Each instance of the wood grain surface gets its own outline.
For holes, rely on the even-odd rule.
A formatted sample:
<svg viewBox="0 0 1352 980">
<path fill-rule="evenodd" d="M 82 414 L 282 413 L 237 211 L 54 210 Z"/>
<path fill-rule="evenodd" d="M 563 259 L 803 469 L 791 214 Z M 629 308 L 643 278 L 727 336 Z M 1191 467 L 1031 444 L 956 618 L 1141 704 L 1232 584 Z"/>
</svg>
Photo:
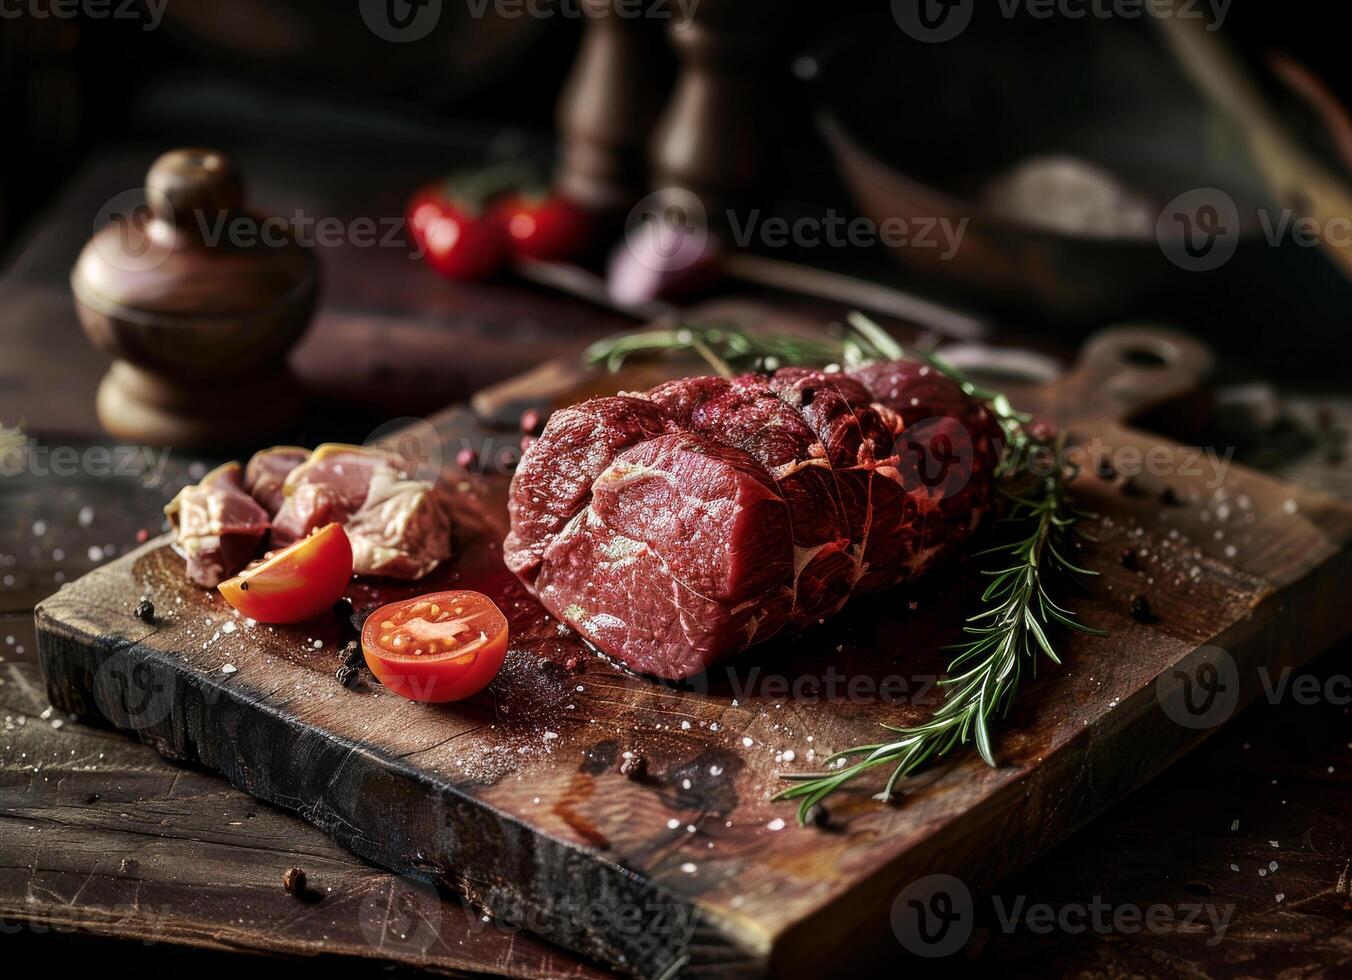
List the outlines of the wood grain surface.
<svg viewBox="0 0 1352 980">
<path fill-rule="evenodd" d="M 42 654 L 56 705 L 134 729 L 171 757 L 198 759 L 254 794 L 294 809 L 364 857 L 441 881 L 501 918 L 518 921 L 589 956 L 644 974 L 808 974 L 888 936 L 888 911 L 899 888 L 934 872 L 954 873 L 978 891 L 1024 863 L 1144 780 L 1211 729 L 1174 721 L 1186 681 L 1221 648 L 1236 672 L 1227 715 L 1259 693 L 1258 667 L 1301 662 L 1349 630 L 1348 613 L 1332 600 L 1347 565 L 1348 509 L 1233 466 L 1214 487 L 1170 448 L 1153 475 L 1131 485 L 1082 476 L 1082 498 L 1101 513 L 1097 543 L 1080 557 L 1102 574 L 1093 601 L 1077 603 L 1088 622 L 1111 629 L 1112 637 L 1067 639 L 1065 668 L 1031 685 L 1000 741 L 1000 770 L 960 757 L 914 780 L 897 807 L 879 806 L 862 788 L 832 805 L 830 828 L 795 828 L 788 807 L 768 802 L 779 772 L 875 735 L 877 722 L 923 718 L 919 685 L 943 670 L 938 642 L 949 639 L 974 575 L 964 568 L 920 591 L 861 606 L 830 628 L 769 648 L 690 688 L 672 689 L 633 679 L 588 656 L 572 636 L 562 635 L 486 555 L 503 530 L 504 473 L 450 474 L 460 488 L 460 558 L 443 580 L 496 594 L 513 619 L 515 641 L 505 674 L 478 704 L 433 708 L 405 703 L 375 690 L 352 696 L 330 680 L 336 629 L 226 631 L 220 600 L 182 587 L 177 560 L 156 542 L 64 591 L 38 609 Z M 1028 402 L 1085 424 L 1081 440 L 1117 457 L 1164 445 L 1108 420 L 1171 393 L 1160 383 L 1134 403 L 1099 377 L 1068 405 L 1052 391 L 1028 394 Z M 461 411 L 439 420 L 442 446 L 476 445 L 482 463 L 504 440 Z M 1118 560 L 1125 547 L 1137 549 L 1156 588 L 1153 622 L 1141 623 L 1128 610 L 1143 573 Z M 823 696 L 829 664 L 862 683 L 854 695 Z M 151 628 L 130 618 L 130 608 L 141 593 L 152 594 L 162 615 Z M 629 780 L 615 768 L 625 750 L 644 756 L 649 777 Z M 1237 514 L 1228 537 L 1209 526 L 1225 500 Z M 880 683 L 900 678 L 910 695 L 884 703 Z M 1162 507 L 1158 496 L 1167 482 L 1179 503 Z M 1088 393 L 1116 390 L 1108 403 Z"/>
</svg>

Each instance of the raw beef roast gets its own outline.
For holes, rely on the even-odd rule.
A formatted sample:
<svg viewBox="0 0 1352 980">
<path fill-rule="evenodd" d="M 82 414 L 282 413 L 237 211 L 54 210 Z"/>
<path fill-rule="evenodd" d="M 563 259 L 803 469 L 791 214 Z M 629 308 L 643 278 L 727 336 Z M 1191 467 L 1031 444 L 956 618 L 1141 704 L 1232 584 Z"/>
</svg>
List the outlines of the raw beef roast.
<svg viewBox="0 0 1352 980">
<path fill-rule="evenodd" d="M 554 414 L 517 469 L 509 500 L 511 528 L 503 549 L 507 564 L 555 616 L 577 629 L 595 647 L 640 672 L 672 680 L 689 676 L 787 628 L 804 628 L 840 610 L 850 597 L 914 579 L 957 548 L 976 528 L 990 504 L 1001 433 L 990 411 L 945 376 L 921 365 L 897 361 L 842 375 L 789 367 L 769 376 L 683 379 L 642 394 L 595 399 Z"/>
</svg>

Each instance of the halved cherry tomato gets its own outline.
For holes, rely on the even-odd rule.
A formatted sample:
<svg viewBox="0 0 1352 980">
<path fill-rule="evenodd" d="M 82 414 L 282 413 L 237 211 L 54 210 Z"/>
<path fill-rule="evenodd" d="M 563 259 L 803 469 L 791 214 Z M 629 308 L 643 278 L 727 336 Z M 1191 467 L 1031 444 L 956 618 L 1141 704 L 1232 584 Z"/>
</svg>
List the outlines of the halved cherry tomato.
<svg viewBox="0 0 1352 980">
<path fill-rule="evenodd" d="M 500 671 L 507 650 L 508 624 L 502 613 L 488 597 L 469 590 L 433 593 L 383 606 L 368 616 L 362 632 L 362 647 L 368 668 L 389 690 L 411 700 L 436 703 L 466 699 L 484 689 Z"/>
<path fill-rule="evenodd" d="M 342 525 L 331 523 L 247 568 L 237 576 L 219 584 L 219 591 L 228 603 L 242 614 L 263 623 L 285 624 L 302 622 L 328 612 L 347 589 L 353 570 L 353 555 L 350 542 Z"/>
<path fill-rule="evenodd" d="M 463 202 L 447 195 L 443 186 L 434 185 L 420 191 L 409 204 L 407 218 L 411 234 L 425 261 L 444 277 L 464 281 L 481 280 L 499 270 L 505 261 L 507 248 L 505 232 L 500 222 L 471 202 Z"/>
<path fill-rule="evenodd" d="M 496 205 L 494 211 L 506 230 L 510 250 L 516 255 L 547 261 L 556 261 L 576 258 L 586 249 L 592 230 L 592 218 L 588 212 L 573 202 L 558 195 L 540 196 L 518 194 Z"/>
</svg>

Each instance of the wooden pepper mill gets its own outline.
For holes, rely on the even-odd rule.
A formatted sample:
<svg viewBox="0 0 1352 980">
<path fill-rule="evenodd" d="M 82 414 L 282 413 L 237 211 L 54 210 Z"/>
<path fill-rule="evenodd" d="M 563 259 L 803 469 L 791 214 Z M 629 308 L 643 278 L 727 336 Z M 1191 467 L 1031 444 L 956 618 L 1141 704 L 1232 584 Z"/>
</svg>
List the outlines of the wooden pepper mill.
<svg viewBox="0 0 1352 980">
<path fill-rule="evenodd" d="M 711 226 L 717 229 L 724 214 L 755 181 L 761 166 L 761 133 L 763 119 L 774 98 L 764 82 L 772 59 L 773 35 L 765 27 L 774 11 L 768 0 L 700 0 L 690 23 L 672 25 L 668 32 L 680 64 L 676 88 L 651 137 L 650 150 L 653 188 L 677 187 L 696 195 L 704 206 Z"/>
<path fill-rule="evenodd" d="M 307 327 L 315 308 L 319 283 L 318 259 L 296 241 L 289 227 L 244 209 L 243 181 L 231 161 L 219 151 L 193 148 L 170 151 L 156 160 L 147 174 L 145 202 L 113 200 L 110 224 L 96 233 L 79 257 L 70 277 L 80 321 L 92 343 L 115 358 L 97 393 L 97 411 L 102 426 L 116 438 L 159 445 L 213 447 L 256 441 L 292 423 L 299 413 L 302 396 L 286 368 L 285 356 Z"/>
<path fill-rule="evenodd" d="M 661 106 L 665 81 L 657 67 L 661 62 L 662 31 L 651 21 L 619 12 L 620 0 L 582 0 L 587 24 L 581 48 L 558 103 L 558 124 L 562 137 L 554 187 L 561 193 L 599 213 L 623 215 L 643 194 L 646 178 L 644 147 Z"/>
</svg>

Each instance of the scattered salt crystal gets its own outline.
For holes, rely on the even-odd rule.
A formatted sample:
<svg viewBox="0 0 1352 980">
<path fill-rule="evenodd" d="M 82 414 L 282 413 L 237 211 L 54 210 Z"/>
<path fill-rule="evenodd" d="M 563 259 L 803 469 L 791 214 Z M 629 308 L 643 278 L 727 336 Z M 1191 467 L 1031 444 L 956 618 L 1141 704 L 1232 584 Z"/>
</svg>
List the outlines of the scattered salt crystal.
<svg viewBox="0 0 1352 980">
<path fill-rule="evenodd" d="M 543 736 L 546 741 L 553 740 L 559 738 L 558 733 L 551 731 L 546 731 Z"/>
<path fill-rule="evenodd" d="M 34 536 L 40 537 L 46 534 L 48 527 L 47 521 L 42 520 L 36 520 L 32 526 L 32 532 Z"/>
<path fill-rule="evenodd" d="M 229 675 L 237 672 L 237 668 L 232 664 L 226 663 L 221 668 L 221 673 Z"/>
<path fill-rule="evenodd" d="M 709 771 L 712 776 L 719 776 L 724 772 L 723 767 L 716 765 L 711 765 Z"/>
<path fill-rule="evenodd" d="M 672 818 L 667 821 L 667 825 L 668 829 L 676 829 L 680 826 L 680 822 L 677 818 Z"/>
<path fill-rule="evenodd" d="M 682 788 L 688 790 L 692 788 L 692 784 L 690 779 L 687 778 L 682 780 Z"/>
<path fill-rule="evenodd" d="M 1279 845 L 1278 841 L 1274 840 L 1270 840 L 1269 843 L 1273 848 L 1277 848 Z"/>
<path fill-rule="evenodd" d="M 228 634 L 233 633 L 236 629 L 235 623 L 231 621 L 227 621 L 222 627 L 222 632 Z"/>
<path fill-rule="evenodd" d="M 52 729 L 56 730 L 61 728 L 64 724 L 64 720 L 57 718 L 50 720 L 50 725 Z"/>
<path fill-rule="evenodd" d="M 94 513 L 93 508 L 86 506 L 81 508 L 77 516 L 77 520 L 80 527 L 89 527 L 93 521 Z"/>
<path fill-rule="evenodd" d="M 745 747 L 750 747 L 754 744 L 754 740 L 748 736 L 747 737 L 743 737 L 742 742 Z"/>
<path fill-rule="evenodd" d="M 697 870 L 697 866 L 691 862 L 687 862 L 681 865 L 681 870 L 688 874 L 694 874 Z"/>
<path fill-rule="evenodd" d="M 1276 901 L 1280 904 L 1284 901 L 1285 896 L 1283 892 L 1278 892 L 1275 896 Z"/>
<path fill-rule="evenodd" d="M 88 559 L 92 562 L 99 562 L 104 558 L 103 551 L 99 546 L 90 546 L 87 552 Z"/>
<path fill-rule="evenodd" d="M 1230 866 L 1230 870 L 1233 872 L 1237 872 L 1240 870 L 1237 864 L 1232 863 Z"/>
<path fill-rule="evenodd" d="M 782 758 L 784 762 L 793 762 L 797 756 L 793 750 L 787 750 L 783 752 Z"/>
<path fill-rule="evenodd" d="M 1276 861 L 1272 861 L 1268 866 L 1269 870 L 1273 872 L 1277 871 L 1279 866 Z"/>
<path fill-rule="evenodd" d="M 683 720 L 680 726 L 682 730 L 688 730 L 692 727 L 688 720 Z"/>
<path fill-rule="evenodd" d="M 785 822 L 783 818 L 774 818 L 766 825 L 768 830 L 775 831 L 782 830 L 785 826 Z"/>
<path fill-rule="evenodd" d="M 712 732 L 716 732 L 720 730 L 720 725 L 716 722 L 711 722 L 709 725 L 709 730 Z"/>
<path fill-rule="evenodd" d="M 1258 871 L 1258 875 L 1261 877 L 1266 877 L 1267 869 L 1261 867 Z"/>
<path fill-rule="evenodd" d="M 686 831 L 689 833 L 695 833 L 697 829 L 694 824 L 688 824 L 686 827 Z"/>
<path fill-rule="evenodd" d="M 1238 819 L 1234 819 L 1230 827 L 1231 831 L 1237 831 L 1240 825 L 1240 821 Z"/>
<path fill-rule="evenodd" d="M 1287 499 L 1282 505 L 1285 513 L 1289 515 L 1297 514 L 1298 506 L 1294 499 Z"/>
<path fill-rule="evenodd" d="M 322 640 L 319 639 L 315 639 L 312 644 L 314 649 L 321 649 L 324 645 Z"/>
</svg>

